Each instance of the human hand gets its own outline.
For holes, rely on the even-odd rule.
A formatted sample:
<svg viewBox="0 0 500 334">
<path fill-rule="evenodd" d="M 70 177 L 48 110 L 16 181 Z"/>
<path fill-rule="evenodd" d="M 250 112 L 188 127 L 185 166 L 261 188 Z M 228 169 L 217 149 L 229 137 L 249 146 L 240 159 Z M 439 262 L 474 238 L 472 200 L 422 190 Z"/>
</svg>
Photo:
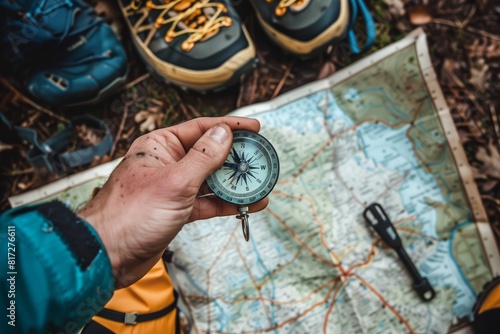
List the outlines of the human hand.
<svg viewBox="0 0 500 334">
<path fill-rule="evenodd" d="M 257 120 L 238 117 L 223 117 L 219 118 L 200 118 L 171 127 L 154 131 L 138 138 L 132 145 L 120 164 L 116 168 L 102 189 L 78 215 L 87 221 L 95 228 L 103 242 L 112 264 L 116 288 L 128 286 L 142 277 L 159 259 L 168 245 L 186 223 L 201 219 L 237 214 L 237 207 L 214 196 L 196 197 L 198 195 L 210 192 L 204 181 L 209 175 L 221 167 L 228 155 L 232 144 L 232 131 L 241 129 L 258 132 L 261 126 Z M 267 198 L 248 207 L 250 212 L 259 211 L 266 207 L 268 202 Z"/>
</svg>

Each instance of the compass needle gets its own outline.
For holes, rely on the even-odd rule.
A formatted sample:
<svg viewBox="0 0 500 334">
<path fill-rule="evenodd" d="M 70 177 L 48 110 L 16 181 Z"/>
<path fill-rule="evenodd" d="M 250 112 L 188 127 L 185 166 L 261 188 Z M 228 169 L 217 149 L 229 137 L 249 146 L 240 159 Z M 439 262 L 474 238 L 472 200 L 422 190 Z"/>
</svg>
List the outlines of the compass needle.
<svg viewBox="0 0 500 334">
<path fill-rule="evenodd" d="M 237 205 L 239 213 L 236 217 L 241 220 L 243 233 L 245 240 L 248 241 L 250 236 L 248 218 L 248 205 L 255 203 L 265 198 L 272 190 L 277 183 L 279 172 L 279 162 L 277 154 L 274 148 L 265 138 L 258 134 L 247 131 L 233 131 L 233 144 L 229 155 L 222 167 L 207 178 L 207 184 L 216 196 L 227 202 Z"/>
<path fill-rule="evenodd" d="M 225 167 L 233 170 L 237 170 L 239 165 L 235 163 L 233 163 L 226 161 L 225 163 L 224 161 L 223 167 Z"/>
<path fill-rule="evenodd" d="M 230 183 L 232 183 L 232 182 L 236 176 L 237 176 L 238 172 L 233 170 L 231 173 L 232 174 L 228 177 L 232 180 L 231 181 Z"/>
<path fill-rule="evenodd" d="M 254 176 L 253 172 L 248 172 L 247 175 L 254 178 L 255 179 L 257 179 L 255 175 Z"/>
<path fill-rule="evenodd" d="M 247 174 L 242 174 L 243 181 L 246 183 L 244 184 L 248 186 L 247 178 Z"/>
<path fill-rule="evenodd" d="M 233 145 L 232 150 L 232 156 L 234 161 L 238 164 L 241 162 L 240 157 L 239 157 L 237 152 L 235 148 L 234 147 Z"/>
</svg>

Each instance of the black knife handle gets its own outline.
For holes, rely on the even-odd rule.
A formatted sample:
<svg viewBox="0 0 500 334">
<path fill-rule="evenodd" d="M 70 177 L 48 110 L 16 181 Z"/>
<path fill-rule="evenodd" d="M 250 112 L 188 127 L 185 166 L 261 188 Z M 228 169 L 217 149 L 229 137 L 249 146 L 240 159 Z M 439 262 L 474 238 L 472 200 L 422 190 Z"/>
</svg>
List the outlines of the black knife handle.
<svg viewBox="0 0 500 334">
<path fill-rule="evenodd" d="M 421 275 L 411 259 L 403 247 L 402 242 L 396 230 L 381 205 L 377 203 L 372 203 L 367 207 L 363 213 L 365 219 L 374 229 L 377 233 L 388 246 L 395 250 L 403 264 L 413 279 L 413 288 L 424 301 L 431 301 L 435 296 L 435 292 L 426 278 L 421 276 Z"/>
<path fill-rule="evenodd" d="M 377 203 L 373 203 L 367 207 L 363 213 L 364 217 L 386 244 L 390 247 L 396 250 L 397 249 L 402 248 L 402 243 L 400 238 L 392 223 L 387 216 L 381 205 Z"/>
</svg>

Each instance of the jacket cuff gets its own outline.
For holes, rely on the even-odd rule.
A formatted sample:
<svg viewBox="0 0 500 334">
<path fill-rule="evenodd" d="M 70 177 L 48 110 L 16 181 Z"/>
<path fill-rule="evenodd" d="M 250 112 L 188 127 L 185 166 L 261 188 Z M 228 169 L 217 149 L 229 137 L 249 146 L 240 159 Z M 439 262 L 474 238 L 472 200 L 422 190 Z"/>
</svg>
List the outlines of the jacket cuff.
<svg viewBox="0 0 500 334">
<path fill-rule="evenodd" d="M 48 285 L 53 291 L 49 291 L 49 296 L 52 314 L 59 315 L 50 320 L 52 326 L 63 329 L 67 332 L 77 332 L 96 313 L 107 303 L 114 293 L 114 282 L 110 260 L 97 233 L 90 224 L 80 218 L 62 203 L 58 201 L 53 201 L 48 203 L 18 208 L 7 213 L 8 218 L 16 227 L 16 233 L 26 244 L 32 254 L 43 266 Z"/>
</svg>

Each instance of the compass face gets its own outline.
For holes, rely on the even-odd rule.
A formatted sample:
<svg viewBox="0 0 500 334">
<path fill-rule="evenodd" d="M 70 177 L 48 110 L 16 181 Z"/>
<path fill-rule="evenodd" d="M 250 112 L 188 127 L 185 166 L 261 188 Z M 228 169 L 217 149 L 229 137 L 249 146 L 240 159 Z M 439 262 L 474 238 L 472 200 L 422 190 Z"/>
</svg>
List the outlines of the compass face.
<svg viewBox="0 0 500 334">
<path fill-rule="evenodd" d="M 233 131 L 233 144 L 229 155 L 221 168 L 209 176 L 206 180 L 208 185 L 215 195 L 228 202 L 239 205 L 248 205 L 256 202 L 267 196 L 273 189 L 278 179 L 279 171 L 279 162 L 277 154 L 272 145 L 263 137 L 259 134 L 247 131 Z"/>
</svg>

